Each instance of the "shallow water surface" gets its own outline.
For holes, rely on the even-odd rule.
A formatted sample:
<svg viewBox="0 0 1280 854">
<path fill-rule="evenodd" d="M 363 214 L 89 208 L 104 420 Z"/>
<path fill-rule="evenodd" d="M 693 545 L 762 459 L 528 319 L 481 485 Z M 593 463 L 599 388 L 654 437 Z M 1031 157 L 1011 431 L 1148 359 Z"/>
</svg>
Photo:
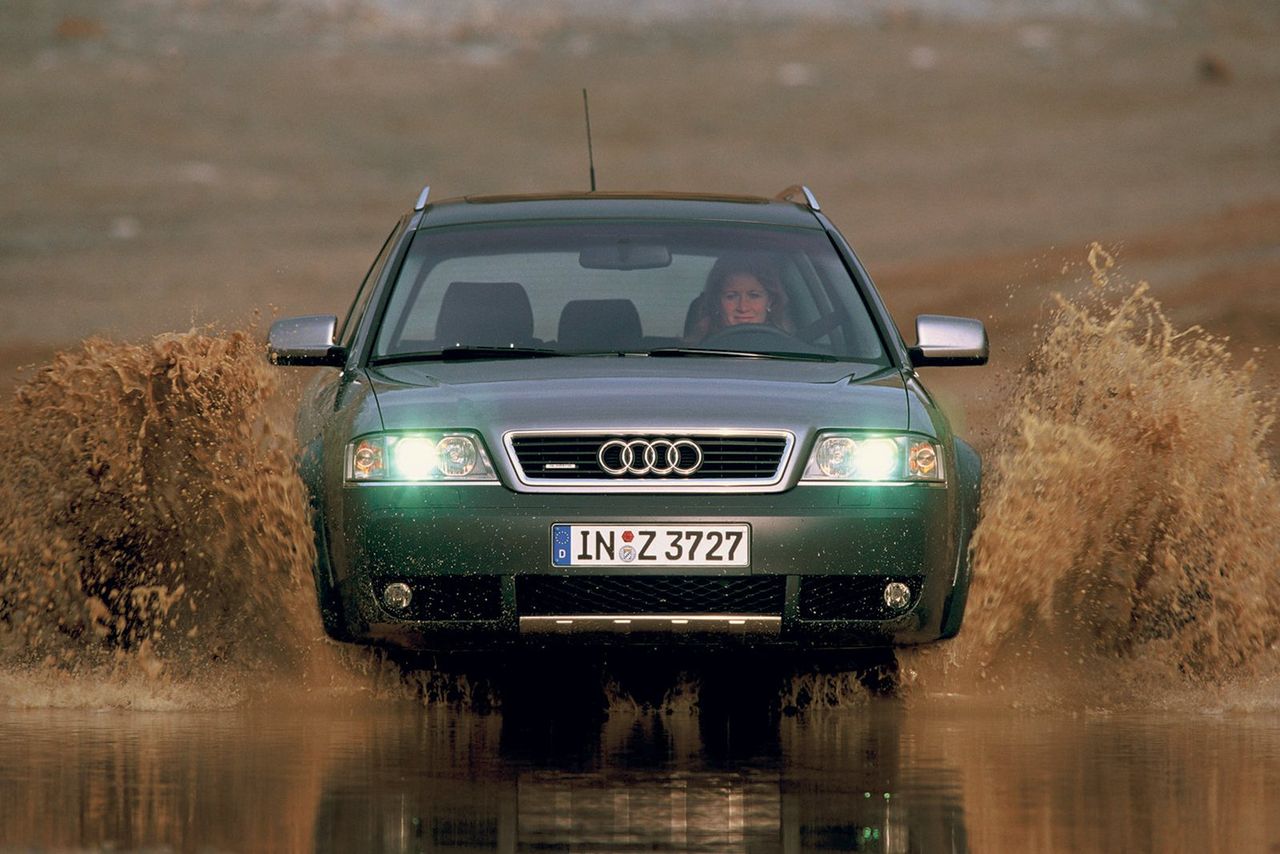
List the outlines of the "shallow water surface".
<svg viewBox="0 0 1280 854">
<path fill-rule="evenodd" d="M 525 850 L 658 851 L 1276 850 L 1280 843 L 1280 815 L 1266 805 L 1280 802 L 1280 720 L 1274 714 L 1227 716 L 1198 714 L 1082 715 L 995 710 L 955 700 L 872 700 L 857 708 L 824 710 L 778 721 L 700 720 L 696 714 L 616 712 L 595 725 L 561 715 L 518 721 L 397 701 L 303 708 L 268 705 L 223 712 L 0 711 L 0 847 L 253 850 L 512 851 Z"/>
</svg>

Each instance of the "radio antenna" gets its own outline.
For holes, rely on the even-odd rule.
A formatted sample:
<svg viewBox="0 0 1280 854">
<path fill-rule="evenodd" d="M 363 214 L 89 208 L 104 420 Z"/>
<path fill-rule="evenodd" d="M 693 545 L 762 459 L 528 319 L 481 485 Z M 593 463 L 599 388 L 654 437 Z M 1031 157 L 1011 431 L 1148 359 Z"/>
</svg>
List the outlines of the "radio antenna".
<svg viewBox="0 0 1280 854">
<path fill-rule="evenodd" d="M 590 186 L 592 192 L 596 192 L 596 181 L 593 154 L 587 89 L 582 89 L 588 146 L 589 164 Z"/>
</svg>

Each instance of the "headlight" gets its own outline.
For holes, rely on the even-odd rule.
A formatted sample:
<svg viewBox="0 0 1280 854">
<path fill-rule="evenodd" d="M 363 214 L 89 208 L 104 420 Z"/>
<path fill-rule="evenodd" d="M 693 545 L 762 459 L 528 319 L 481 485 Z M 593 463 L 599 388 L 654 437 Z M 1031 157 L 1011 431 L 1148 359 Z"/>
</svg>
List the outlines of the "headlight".
<svg viewBox="0 0 1280 854">
<path fill-rule="evenodd" d="M 497 481 L 488 457 L 478 437 L 464 433 L 378 434 L 362 438 L 347 445 L 346 480 L 358 482 Z"/>
<path fill-rule="evenodd" d="M 936 443 L 919 437 L 824 433 L 819 435 L 803 476 L 806 481 L 881 482 L 940 482 L 944 480 L 941 449 Z"/>
</svg>

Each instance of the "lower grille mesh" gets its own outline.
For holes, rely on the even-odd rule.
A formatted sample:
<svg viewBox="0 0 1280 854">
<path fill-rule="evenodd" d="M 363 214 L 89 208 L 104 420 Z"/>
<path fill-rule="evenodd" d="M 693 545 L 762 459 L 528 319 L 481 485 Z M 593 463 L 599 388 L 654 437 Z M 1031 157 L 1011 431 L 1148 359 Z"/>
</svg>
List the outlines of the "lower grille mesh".
<svg viewBox="0 0 1280 854">
<path fill-rule="evenodd" d="M 592 576 L 558 577 L 528 576 L 517 579 L 517 610 L 521 616 L 628 614 L 744 614 L 781 615 L 785 596 L 785 576 L 699 577 L 669 576 Z"/>
</svg>

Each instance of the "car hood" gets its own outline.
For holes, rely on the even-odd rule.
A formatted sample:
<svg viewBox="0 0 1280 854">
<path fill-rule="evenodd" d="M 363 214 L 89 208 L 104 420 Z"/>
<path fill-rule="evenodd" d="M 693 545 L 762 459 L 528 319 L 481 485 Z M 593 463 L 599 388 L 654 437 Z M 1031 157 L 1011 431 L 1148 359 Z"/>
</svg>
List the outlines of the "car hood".
<svg viewBox="0 0 1280 854">
<path fill-rule="evenodd" d="M 854 363 L 817 363 L 738 358 L 574 357 L 501 361 L 427 362 L 371 368 L 369 374 L 385 429 L 478 429 L 494 440 L 510 430 L 584 429 L 627 430 L 783 429 L 803 435 L 822 428 L 861 428 L 900 430 L 908 428 L 908 390 L 898 370 Z"/>
</svg>

